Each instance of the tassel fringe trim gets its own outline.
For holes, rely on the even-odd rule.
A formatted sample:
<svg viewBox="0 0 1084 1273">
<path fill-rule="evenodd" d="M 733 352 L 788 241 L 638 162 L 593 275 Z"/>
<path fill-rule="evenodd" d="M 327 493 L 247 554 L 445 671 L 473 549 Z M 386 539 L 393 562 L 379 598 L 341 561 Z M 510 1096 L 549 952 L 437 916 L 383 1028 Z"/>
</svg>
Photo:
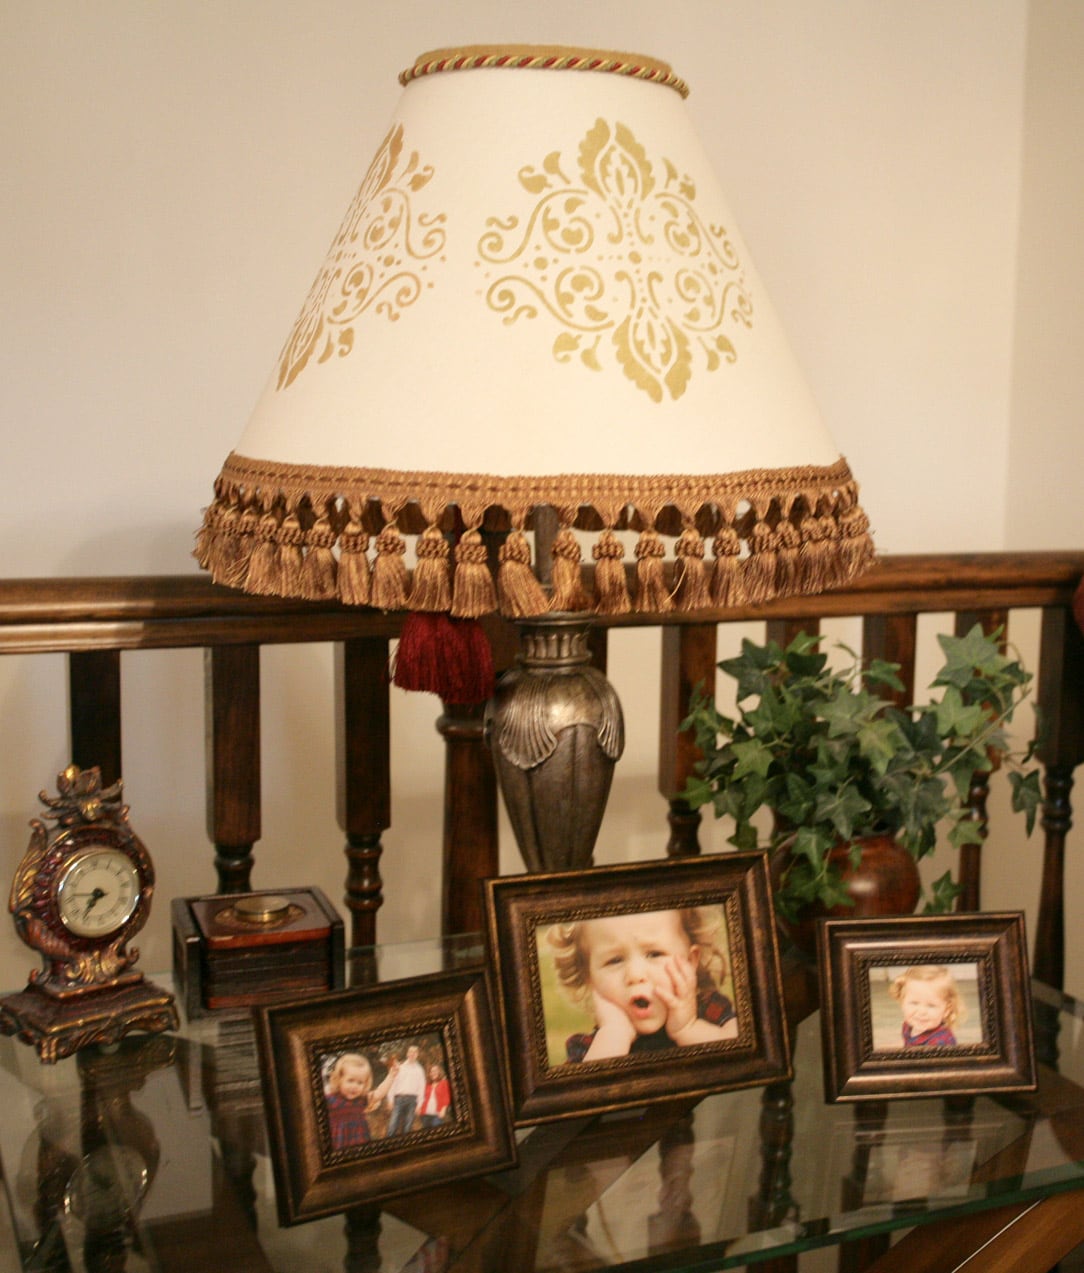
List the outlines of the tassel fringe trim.
<svg viewBox="0 0 1084 1273">
<path fill-rule="evenodd" d="M 857 486 L 844 459 L 831 466 L 757 471 L 713 477 L 572 476 L 538 479 L 299 468 L 251 461 L 234 454 L 223 468 L 196 540 L 194 556 L 217 582 L 256 593 L 472 618 L 497 610 L 514 619 L 552 611 L 668 613 L 756 606 L 777 597 L 815 593 L 846 582 L 870 566 L 875 558 L 867 516 L 859 505 Z M 553 540 L 549 587 L 543 587 L 532 566 L 530 541 L 524 530 L 533 508 L 556 508 L 560 526 Z M 502 509 L 512 523 L 492 560 L 480 527 L 488 509 Z M 584 510 L 594 510 L 594 525 L 605 522 L 590 550 L 594 569 L 586 569 L 576 525 L 585 522 Z M 616 530 L 641 526 L 633 565 L 625 562 L 626 547 Z M 421 509 L 425 528 L 412 535 L 413 567 L 408 569 L 403 525 L 416 531 Z M 445 512 L 455 507 L 465 529 L 447 534 Z"/>
</svg>

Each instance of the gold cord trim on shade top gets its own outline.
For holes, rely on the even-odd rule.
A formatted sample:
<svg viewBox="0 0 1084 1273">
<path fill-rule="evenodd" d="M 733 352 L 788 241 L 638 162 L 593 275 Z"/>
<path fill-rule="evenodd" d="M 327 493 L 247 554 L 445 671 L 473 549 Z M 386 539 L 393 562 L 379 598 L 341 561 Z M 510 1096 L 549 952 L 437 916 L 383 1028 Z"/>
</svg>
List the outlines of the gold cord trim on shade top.
<svg viewBox="0 0 1084 1273">
<path fill-rule="evenodd" d="M 416 79 L 441 72 L 477 69 L 514 69 L 596 71 L 632 77 L 675 89 L 683 99 L 690 93 L 687 83 L 673 72 L 668 64 L 648 56 L 574 47 L 523 45 L 477 45 L 435 50 L 420 55 L 412 66 L 399 73 L 399 82 L 404 86 Z"/>
<path fill-rule="evenodd" d="M 518 477 L 305 466 L 258 461 L 233 453 L 225 462 L 198 538 L 195 556 L 216 581 L 251 592 L 368 605 L 387 610 L 414 609 L 472 618 L 496 609 L 514 618 L 555 610 L 597 610 L 604 613 L 690 611 L 760 603 L 777 596 L 816 592 L 844 582 L 873 562 L 873 548 L 853 477 L 843 458 L 833 465 L 757 470 L 718 475 L 565 475 Z M 555 509 L 560 527 L 553 545 L 552 589 L 547 596 L 532 571 L 525 528 L 533 509 Z M 603 528 L 594 546 L 594 596 L 586 592 L 579 541 L 572 532 L 583 510 L 593 510 Z M 492 566 L 479 529 L 488 510 L 502 510 L 511 527 Z M 640 530 L 635 569 L 625 573 L 624 547 L 612 531 L 621 525 Z M 420 520 L 424 524 L 416 542 L 417 566 L 406 568 L 403 530 Z M 458 532 L 445 531 L 445 512 L 458 508 Z M 676 539 L 673 563 L 666 562 L 662 535 Z M 705 536 L 711 540 L 712 558 L 705 560 Z"/>
</svg>

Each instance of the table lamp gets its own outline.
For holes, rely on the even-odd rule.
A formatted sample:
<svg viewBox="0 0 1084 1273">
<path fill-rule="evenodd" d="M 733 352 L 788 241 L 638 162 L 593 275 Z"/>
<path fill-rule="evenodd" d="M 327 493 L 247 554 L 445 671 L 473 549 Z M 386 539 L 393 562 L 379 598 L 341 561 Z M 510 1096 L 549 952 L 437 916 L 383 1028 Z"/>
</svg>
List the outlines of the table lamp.
<svg viewBox="0 0 1084 1273">
<path fill-rule="evenodd" d="M 394 674 L 399 685 L 433 690 L 450 702 L 482 701 L 492 691 L 492 666 L 475 620 L 496 609 L 521 624 L 523 652 L 489 701 L 486 721 L 500 784 L 521 851 L 532 871 L 589 864 L 623 734 L 620 706 L 607 681 L 590 666 L 585 634 L 592 613 L 709 612 L 841 584 L 870 563 L 874 552 L 851 472 L 829 437 L 683 105 L 689 89 L 668 65 L 650 57 L 570 48 L 474 46 L 426 53 L 401 75 L 401 101 L 285 343 L 248 426 L 221 471 L 197 541 L 197 558 L 217 581 L 253 592 L 406 611 Z"/>
</svg>

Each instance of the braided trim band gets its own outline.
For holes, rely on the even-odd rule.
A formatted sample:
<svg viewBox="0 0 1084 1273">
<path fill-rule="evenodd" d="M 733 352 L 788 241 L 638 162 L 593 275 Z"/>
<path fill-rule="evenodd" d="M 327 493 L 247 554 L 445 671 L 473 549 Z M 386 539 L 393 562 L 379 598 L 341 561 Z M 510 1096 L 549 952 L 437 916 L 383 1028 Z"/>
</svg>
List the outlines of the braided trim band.
<svg viewBox="0 0 1084 1273">
<path fill-rule="evenodd" d="M 438 72 L 477 69 L 520 69 L 598 71 L 631 77 L 673 88 L 684 99 L 690 94 L 688 84 L 673 72 L 667 63 L 646 56 L 581 48 L 526 45 L 481 45 L 450 49 L 442 49 L 422 54 L 413 65 L 400 73 L 399 80 L 404 87 L 413 80 Z"/>
<path fill-rule="evenodd" d="M 800 495 L 813 508 L 825 496 L 835 503 L 842 491 L 854 498 L 857 490 L 849 467 L 843 458 L 829 466 L 800 466 L 716 474 L 682 475 L 563 474 L 536 476 L 514 476 L 301 465 L 254 459 L 232 452 L 223 466 L 219 482 L 250 499 L 309 497 L 316 504 L 333 497 L 355 504 L 378 500 L 389 510 L 400 510 L 409 503 L 417 503 L 428 521 L 436 521 L 447 506 L 458 505 L 467 526 L 479 526 L 487 508 L 505 508 L 517 524 L 535 507 L 548 506 L 558 509 L 594 508 L 606 524 L 614 525 L 623 509 L 634 507 L 652 522 L 666 506 L 677 507 L 688 521 L 694 519 L 702 506 L 718 505 L 727 521 L 735 517 L 739 504 L 747 503 L 762 517 L 772 502 L 780 502 L 787 511 Z"/>
</svg>

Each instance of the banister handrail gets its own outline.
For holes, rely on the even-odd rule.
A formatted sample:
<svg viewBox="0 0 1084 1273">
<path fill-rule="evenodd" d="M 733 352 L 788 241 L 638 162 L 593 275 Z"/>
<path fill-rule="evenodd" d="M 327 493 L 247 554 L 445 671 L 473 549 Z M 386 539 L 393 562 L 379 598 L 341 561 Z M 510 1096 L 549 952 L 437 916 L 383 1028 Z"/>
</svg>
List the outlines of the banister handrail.
<svg viewBox="0 0 1084 1273">
<path fill-rule="evenodd" d="M 214 584 L 205 575 L 171 575 L 0 579 L 0 653 L 18 649 L 33 653 L 67 648 L 177 646 L 244 641 L 277 642 L 305 639 L 341 640 L 359 634 L 397 636 L 402 616 L 333 603 L 255 596 Z M 689 623 L 715 623 L 788 617 L 845 616 L 870 612 L 893 613 L 1070 604 L 1075 587 L 1084 574 L 1084 551 L 1062 551 L 882 555 L 870 570 L 847 585 L 808 597 L 789 597 L 755 606 L 662 615 L 597 615 L 600 627 L 661 626 Z M 56 630 L 68 628 L 68 646 Z"/>
</svg>

